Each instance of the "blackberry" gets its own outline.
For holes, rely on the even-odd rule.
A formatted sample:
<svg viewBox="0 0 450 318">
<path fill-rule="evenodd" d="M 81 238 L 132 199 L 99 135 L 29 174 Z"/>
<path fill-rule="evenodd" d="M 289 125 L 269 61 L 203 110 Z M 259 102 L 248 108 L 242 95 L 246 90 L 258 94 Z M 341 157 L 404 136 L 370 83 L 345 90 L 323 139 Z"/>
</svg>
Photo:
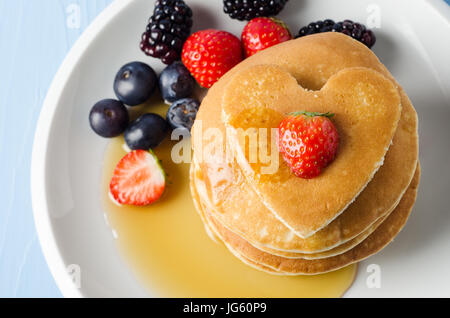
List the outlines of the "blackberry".
<svg viewBox="0 0 450 318">
<path fill-rule="evenodd" d="M 153 14 L 150 18 L 145 32 L 143 33 L 140 45 L 141 50 L 147 55 L 161 59 L 163 63 L 170 65 L 175 61 L 180 59 L 183 45 L 190 34 L 193 22 L 192 17 L 192 11 L 183 0 L 157 0 L 155 6 Z"/>
<path fill-rule="evenodd" d="M 229 15 L 232 19 L 236 19 L 241 21 L 246 20 L 248 21 L 254 18 L 259 17 L 267 17 L 277 15 L 284 7 L 288 0 L 224 0 L 224 12 Z"/>
<path fill-rule="evenodd" d="M 374 45 L 376 41 L 376 37 L 372 30 L 367 29 L 363 24 L 357 23 L 350 20 L 345 20 L 341 22 L 335 23 L 332 19 L 328 19 L 321 21 L 313 22 L 306 26 L 301 28 L 296 38 L 312 34 L 326 32 L 339 32 L 347 35 L 361 42 L 370 48 Z"/>
</svg>

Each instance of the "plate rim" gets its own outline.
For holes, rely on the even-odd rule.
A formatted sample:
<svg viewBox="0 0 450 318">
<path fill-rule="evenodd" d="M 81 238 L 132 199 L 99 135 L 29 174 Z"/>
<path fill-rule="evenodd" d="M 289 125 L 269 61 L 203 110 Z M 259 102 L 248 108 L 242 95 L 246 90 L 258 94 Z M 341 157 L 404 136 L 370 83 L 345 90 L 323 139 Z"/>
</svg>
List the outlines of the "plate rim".
<svg viewBox="0 0 450 318">
<path fill-rule="evenodd" d="M 106 25 L 112 21 L 120 12 L 132 4 L 133 0 L 115 0 L 102 11 L 85 30 L 67 54 L 52 81 L 45 98 L 39 116 L 35 132 L 32 150 L 30 176 L 31 198 L 34 222 L 41 248 L 50 271 L 58 287 L 64 297 L 73 298 L 80 298 L 85 297 L 81 289 L 77 288 L 67 271 L 60 248 L 55 237 L 47 200 L 48 196 L 46 170 L 48 143 L 51 130 L 51 125 L 66 85 L 75 70 L 78 61 Z"/>
<path fill-rule="evenodd" d="M 51 125 L 66 85 L 75 70 L 77 63 L 84 53 L 107 24 L 111 22 L 121 11 L 133 4 L 134 0 L 115 0 L 102 11 L 84 31 L 67 54 L 53 79 L 45 98 L 39 116 L 36 127 L 32 149 L 30 176 L 31 199 L 34 222 L 41 248 L 50 271 L 58 287 L 64 297 L 73 298 L 79 298 L 86 297 L 81 289 L 77 288 L 67 271 L 61 250 L 55 237 L 47 200 L 48 196 L 46 170 L 47 154 Z M 450 6 L 443 0 L 424 0 L 440 17 L 450 24 Z"/>
</svg>

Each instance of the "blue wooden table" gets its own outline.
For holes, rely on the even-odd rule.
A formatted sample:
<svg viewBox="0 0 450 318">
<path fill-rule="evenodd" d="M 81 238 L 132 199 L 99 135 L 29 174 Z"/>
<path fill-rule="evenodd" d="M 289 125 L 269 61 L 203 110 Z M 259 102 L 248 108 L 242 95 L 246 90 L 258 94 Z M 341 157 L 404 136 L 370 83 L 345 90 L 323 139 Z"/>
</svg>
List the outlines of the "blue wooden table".
<svg viewBox="0 0 450 318">
<path fill-rule="evenodd" d="M 55 73 L 70 48 L 88 25 L 113 0 L 0 0 L 0 62 L 2 73 L 0 77 L 0 232 L 0 297 L 57 297 L 61 295 L 49 271 L 41 251 L 34 225 L 31 206 L 30 187 L 30 171 L 31 151 L 36 124 L 45 95 Z"/>
<path fill-rule="evenodd" d="M 0 284 L 0 297 L 57 297 L 61 295 L 48 269 L 40 248 L 33 221 L 29 184 L 31 153 L 35 127 L 45 95 L 53 77 L 63 59 L 76 40 L 90 23 L 112 0 L 0 0 L 0 97 Z"/>
</svg>

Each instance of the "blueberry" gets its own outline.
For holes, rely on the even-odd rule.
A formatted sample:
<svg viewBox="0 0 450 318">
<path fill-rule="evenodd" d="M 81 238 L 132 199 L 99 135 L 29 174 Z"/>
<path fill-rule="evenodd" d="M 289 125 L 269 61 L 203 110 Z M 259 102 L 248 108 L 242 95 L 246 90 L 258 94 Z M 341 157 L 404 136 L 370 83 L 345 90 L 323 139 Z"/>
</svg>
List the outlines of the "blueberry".
<svg viewBox="0 0 450 318">
<path fill-rule="evenodd" d="M 178 100 L 171 105 L 168 111 L 167 116 L 167 120 L 173 129 L 182 128 L 186 129 L 190 131 L 192 127 L 199 109 L 200 105 L 199 101 L 191 98 L 187 98 Z"/>
<path fill-rule="evenodd" d="M 176 62 L 166 67 L 160 75 L 159 81 L 160 89 L 163 99 L 167 102 L 173 102 L 179 99 L 185 98 L 191 96 L 195 86 L 195 81 L 188 70 L 181 62 Z"/>
<path fill-rule="evenodd" d="M 140 105 L 145 102 L 151 97 L 155 90 L 157 85 L 157 76 L 154 70 L 146 64 L 139 62 L 134 62 L 127 64 L 120 69 L 115 78 L 114 85 L 114 91 L 120 101 L 127 105 L 132 106 Z"/>
<path fill-rule="evenodd" d="M 110 138 L 118 136 L 124 132 L 128 125 L 129 121 L 129 115 L 127 110 L 123 103 L 119 101 L 111 99 L 105 99 L 95 104 L 91 110 L 89 116 L 89 120 L 91 128 L 99 135 L 106 138 Z"/>
<path fill-rule="evenodd" d="M 163 141 L 166 136 L 169 129 L 168 125 L 166 120 L 157 114 L 150 113 L 143 115 L 133 122 L 130 125 L 126 130 L 124 136 L 126 143 L 130 149 L 135 150 L 141 149 L 144 150 L 148 150 L 156 147 Z"/>
</svg>

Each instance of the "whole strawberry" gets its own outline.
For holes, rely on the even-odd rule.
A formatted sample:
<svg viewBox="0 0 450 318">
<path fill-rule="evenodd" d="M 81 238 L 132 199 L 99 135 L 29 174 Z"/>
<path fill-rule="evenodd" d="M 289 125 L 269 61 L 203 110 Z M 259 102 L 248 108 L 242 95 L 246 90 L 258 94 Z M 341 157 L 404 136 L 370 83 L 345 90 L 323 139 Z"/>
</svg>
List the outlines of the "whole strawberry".
<svg viewBox="0 0 450 318">
<path fill-rule="evenodd" d="M 182 61 L 200 85 L 208 89 L 228 71 L 243 59 L 242 52 L 241 43 L 239 39 L 230 33 L 223 31 L 211 29 L 199 31 L 191 35 L 185 43 L 182 52 Z"/>
<path fill-rule="evenodd" d="M 326 166 L 327 166 L 335 159 L 339 143 L 339 136 L 336 127 L 330 119 L 335 114 L 325 113 L 314 113 L 303 111 L 289 114 L 280 124 L 278 128 L 278 141 L 279 149 L 288 165 L 296 176 L 307 179 L 313 178 L 319 175 Z"/>
<path fill-rule="evenodd" d="M 241 37 L 246 56 L 248 57 L 262 50 L 293 38 L 287 26 L 280 20 L 274 18 L 260 17 L 251 20 L 244 28 Z"/>
</svg>

